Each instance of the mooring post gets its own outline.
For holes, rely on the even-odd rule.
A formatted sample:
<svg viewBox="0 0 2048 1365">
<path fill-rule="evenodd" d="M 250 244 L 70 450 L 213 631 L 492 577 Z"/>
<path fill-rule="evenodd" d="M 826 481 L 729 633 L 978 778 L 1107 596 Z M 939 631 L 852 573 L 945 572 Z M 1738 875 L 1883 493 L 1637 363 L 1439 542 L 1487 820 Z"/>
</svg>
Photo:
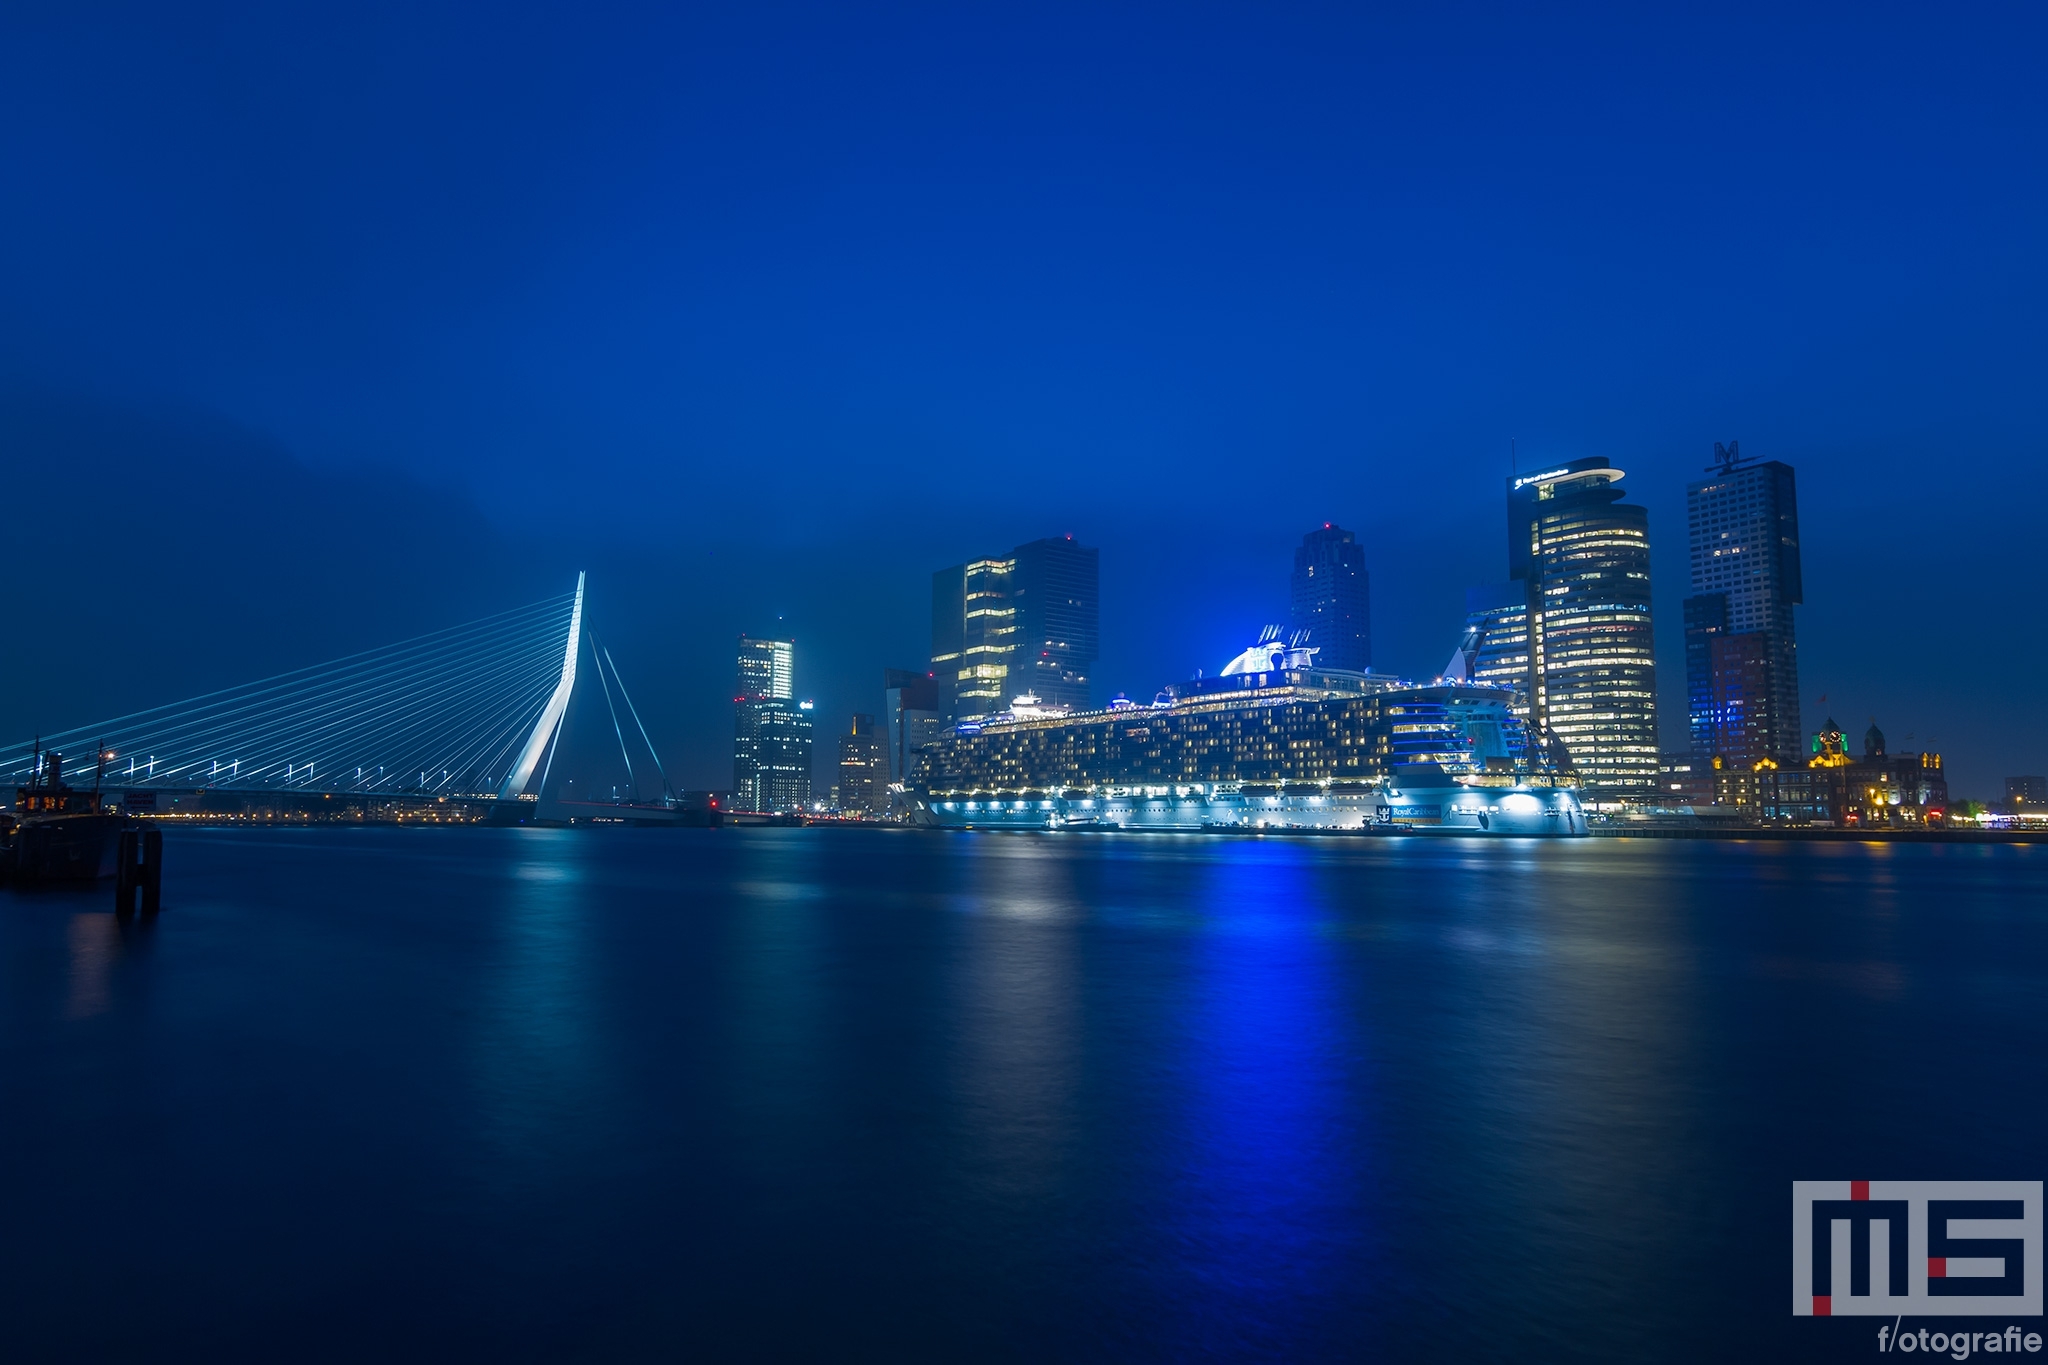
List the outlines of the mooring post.
<svg viewBox="0 0 2048 1365">
<path fill-rule="evenodd" d="M 153 827 L 140 831 L 142 860 L 141 875 L 142 901 L 141 910 L 144 917 L 154 916 L 160 911 L 160 901 L 163 839 L 161 830 Z"/>
<path fill-rule="evenodd" d="M 123 830 L 119 836 L 116 867 L 115 908 L 117 918 L 124 920 L 133 916 L 135 909 L 135 893 L 138 883 L 138 862 L 140 851 L 141 830 Z"/>
</svg>

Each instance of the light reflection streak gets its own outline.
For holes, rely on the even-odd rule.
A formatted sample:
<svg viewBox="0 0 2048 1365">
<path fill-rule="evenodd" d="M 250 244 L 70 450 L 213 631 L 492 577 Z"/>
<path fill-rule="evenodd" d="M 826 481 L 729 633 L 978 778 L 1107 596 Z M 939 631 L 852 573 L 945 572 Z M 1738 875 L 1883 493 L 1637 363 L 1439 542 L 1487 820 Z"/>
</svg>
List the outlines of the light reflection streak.
<svg viewBox="0 0 2048 1365">
<path fill-rule="evenodd" d="M 769 1179 L 801 1159 L 809 1133 L 820 1124 L 819 1107 L 832 1092 L 828 1083 L 826 978 L 830 955 L 829 904 L 824 897 L 815 841 L 782 839 L 779 831 L 744 832 L 736 847 L 728 964 L 732 1038 L 728 1059 L 739 1147 L 747 1163 Z"/>
<path fill-rule="evenodd" d="M 597 1117 L 610 1101 L 611 1087 L 603 1040 L 603 1012 L 589 939 L 588 908 L 577 857 L 585 851 L 568 835 L 522 845 L 529 855 L 511 866 L 509 892 L 504 898 L 496 957 L 489 967 L 476 1044 L 475 1079 L 481 1135 L 520 1181 L 539 1180 L 548 1166 L 605 1127 Z"/>
<path fill-rule="evenodd" d="M 121 945 L 119 925 L 113 912 L 74 914 L 68 925 L 69 965 L 69 988 L 66 1017 L 73 1021 L 104 1013 L 109 1005 L 109 979 L 113 964 Z"/>
<path fill-rule="evenodd" d="M 1356 1253 L 1349 1245 L 1370 1235 L 1362 1211 L 1356 1221 L 1331 1217 L 1352 1201 L 1358 1173 L 1350 1169 L 1359 1131 L 1367 1121 L 1340 1070 L 1342 1022 L 1334 1017 L 1329 946 L 1317 931 L 1319 897 L 1305 866 L 1316 854 L 1291 841 L 1226 846 L 1207 862 L 1208 879 L 1200 890 L 1202 919 L 1181 1029 L 1186 1147 L 1179 1217 L 1190 1270 L 1204 1281 L 1203 1311 L 1213 1326 L 1253 1340 L 1277 1328 L 1301 1305 L 1328 1295 L 1327 1276 Z"/>
<path fill-rule="evenodd" d="M 1055 1192 L 1075 1141 L 1081 1015 L 1073 921 L 1076 915 L 1072 862 L 1060 847 L 1031 839 L 990 839 L 971 864 L 976 876 L 967 906 L 964 952 L 955 975 L 962 1029 L 958 1049 L 958 1091 L 972 1182 L 985 1196 L 1019 1206 Z"/>
</svg>

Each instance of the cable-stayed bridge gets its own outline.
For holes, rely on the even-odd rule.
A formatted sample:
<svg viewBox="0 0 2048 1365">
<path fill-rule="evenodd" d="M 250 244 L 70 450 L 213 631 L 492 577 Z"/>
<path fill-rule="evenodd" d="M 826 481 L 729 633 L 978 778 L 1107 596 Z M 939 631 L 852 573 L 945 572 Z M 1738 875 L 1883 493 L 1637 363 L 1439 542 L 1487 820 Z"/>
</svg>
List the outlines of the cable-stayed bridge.
<svg viewBox="0 0 2048 1365">
<path fill-rule="evenodd" d="M 401 799 L 536 800 L 545 786 L 586 646 L 631 775 L 632 761 L 613 686 L 661 779 L 663 799 L 671 796 L 657 757 L 608 652 L 584 619 L 584 575 L 572 592 L 428 635 L 132 714 L 76 726 L 0 749 L 0 785 L 28 785 L 42 755 L 61 751 L 71 785 L 94 780 L 124 790 L 176 789 Z"/>
</svg>

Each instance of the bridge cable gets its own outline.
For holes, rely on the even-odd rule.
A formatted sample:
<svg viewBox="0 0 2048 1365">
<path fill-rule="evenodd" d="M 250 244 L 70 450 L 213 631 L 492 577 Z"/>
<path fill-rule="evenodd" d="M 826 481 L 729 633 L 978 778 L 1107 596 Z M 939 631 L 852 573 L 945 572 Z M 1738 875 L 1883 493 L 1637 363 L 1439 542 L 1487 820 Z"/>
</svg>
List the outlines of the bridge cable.
<svg viewBox="0 0 2048 1365">
<path fill-rule="evenodd" d="M 634 802 L 638 802 L 637 781 L 634 775 L 630 758 L 610 695 L 610 689 L 605 680 L 603 663 L 599 656 L 599 649 L 594 629 L 586 632 L 589 639 L 593 661 L 596 666 L 600 682 L 621 748 L 629 778 L 629 788 Z"/>
<path fill-rule="evenodd" d="M 346 664 L 408 649 L 445 636 L 451 636 L 499 622 L 504 618 L 559 607 L 573 600 L 573 594 L 566 595 L 503 612 L 460 626 L 446 629 L 318 664 L 198 695 L 183 701 L 146 709 L 97 723 L 107 727 L 178 708 L 187 708 L 173 715 L 198 710 L 197 703 L 278 683 L 307 674 L 321 676 Z M 96 726 L 88 725 L 48 737 L 67 742 L 73 737 L 90 732 Z"/>
<path fill-rule="evenodd" d="M 108 774 L 128 784 L 312 790 L 323 776 L 346 791 L 371 791 L 399 776 L 408 789 L 495 788 L 501 769 L 556 686 L 562 608 L 575 600 L 573 593 L 382 647 L 50 736 L 54 746 L 85 742 L 95 729 L 128 753 L 129 771 Z M 0 748 L 0 771 L 18 770 L 30 751 L 25 745 L 13 763 Z M 559 724 L 550 747 L 550 764 L 560 736 Z"/>
<path fill-rule="evenodd" d="M 625 700 L 630 714 L 635 721 L 661 778 L 664 795 L 675 796 L 674 790 L 666 777 L 665 771 L 628 693 L 607 646 L 604 650 L 605 661 L 610 664 L 613 678 L 618 684 L 621 696 Z"/>
</svg>

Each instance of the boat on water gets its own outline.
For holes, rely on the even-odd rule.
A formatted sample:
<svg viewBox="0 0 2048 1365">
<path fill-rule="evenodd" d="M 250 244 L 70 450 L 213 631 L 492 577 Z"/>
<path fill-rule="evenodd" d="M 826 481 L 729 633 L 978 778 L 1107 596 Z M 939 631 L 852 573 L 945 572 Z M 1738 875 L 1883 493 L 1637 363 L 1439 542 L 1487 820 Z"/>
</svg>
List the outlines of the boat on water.
<svg viewBox="0 0 2048 1365">
<path fill-rule="evenodd" d="M 101 784 L 104 773 L 104 750 L 98 761 L 92 790 L 76 790 L 63 781 L 63 755 L 55 751 L 40 752 L 27 786 L 16 788 L 13 812 L 0 812 L 0 878 L 22 885 L 87 882 L 116 874 L 121 835 L 137 825 L 132 819 L 104 805 Z"/>
<path fill-rule="evenodd" d="M 1450 833 L 1564 837 L 1585 835 L 1589 829 L 1575 789 L 1535 783 L 1488 787 L 1455 782 L 1446 775 L 1417 768 L 1378 783 L 1297 784 L 1217 783 L 1116 790 L 983 792 L 909 795 L 910 823 L 937 827 L 1206 832 L 1315 832 Z"/>
<path fill-rule="evenodd" d="M 1391 675 L 1320 667 L 1302 632 L 1283 642 L 1278 627 L 1267 627 L 1257 642 L 1230 661 L 1219 674 L 1168 686 L 1146 707 L 1120 697 L 1098 712 L 1046 707 L 1028 693 L 999 715 L 962 720 L 921 749 L 900 793 L 905 817 L 912 824 L 935 827 L 1200 831 L 1340 831 L 1572 837 L 1589 833 L 1578 783 L 1562 745 L 1527 730 L 1512 690 L 1445 676 L 1421 685 Z"/>
</svg>

